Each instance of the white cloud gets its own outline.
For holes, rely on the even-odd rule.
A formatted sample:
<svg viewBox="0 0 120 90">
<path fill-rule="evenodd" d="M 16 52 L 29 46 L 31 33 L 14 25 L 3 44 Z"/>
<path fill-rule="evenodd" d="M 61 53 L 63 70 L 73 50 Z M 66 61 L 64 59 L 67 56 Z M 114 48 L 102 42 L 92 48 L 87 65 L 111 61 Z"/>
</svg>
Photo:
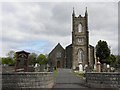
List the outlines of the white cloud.
<svg viewBox="0 0 120 90">
<path fill-rule="evenodd" d="M 116 50 L 118 49 L 118 38 L 117 40 L 118 36 L 117 24 L 118 26 L 117 19 L 118 19 L 117 12 L 117 3 L 68 3 L 42 2 L 44 3 L 38 2 L 21 2 L 23 3 L 17 2 L 11 2 L 4 3 L 6 2 L 2 3 L 2 31 L 3 37 L 2 35 L 3 54 L 5 55 L 8 51 L 12 49 L 13 50 L 28 49 L 31 51 L 41 52 L 48 53 L 59 41 L 64 47 L 67 45 L 71 43 L 72 33 L 71 35 L 72 29 L 72 24 L 71 17 L 73 5 L 75 8 L 76 15 L 80 14 L 84 15 L 86 5 L 88 7 L 89 23 L 90 40 L 90 44 L 95 45 L 100 39 L 105 40 L 108 42 L 109 46 L 111 46 L 113 51 L 112 52 L 116 54 Z M 43 41 L 47 42 L 41 46 L 42 42 Z M 39 42 L 34 44 L 33 45 L 34 42 Z"/>
</svg>

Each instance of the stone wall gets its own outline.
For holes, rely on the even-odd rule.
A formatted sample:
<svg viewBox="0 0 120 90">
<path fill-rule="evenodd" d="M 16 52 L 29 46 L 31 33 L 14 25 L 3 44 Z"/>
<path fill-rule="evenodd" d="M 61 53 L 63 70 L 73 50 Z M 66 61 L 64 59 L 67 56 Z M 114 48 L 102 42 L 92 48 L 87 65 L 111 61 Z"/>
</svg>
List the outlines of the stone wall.
<svg viewBox="0 0 120 90">
<path fill-rule="evenodd" d="M 120 73 L 118 72 L 109 72 L 105 73 L 107 72 L 103 72 L 101 73 L 86 73 L 86 78 L 87 86 L 94 88 L 120 88 Z"/>
<path fill-rule="evenodd" d="M 1 68 L 3 73 L 10 72 L 15 72 L 15 66 L 2 66 L 2 68 Z M 28 66 L 28 72 L 34 72 L 35 71 L 33 66 Z"/>
<path fill-rule="evenodd" d="M 53 50 L 49 53 L 48 58 L 49 56 L 49 63 L 50 67 L 52 67 L 55 68 L 53 67 L 64 68 L 65 66 L 65 49 L 60 45 L 62 44 L 58 43 Z M 58 63 L 58 62 L 60 62 L 59 66 Z"/>
<path fill-rule="evenodd" d="M 95 61 L 94 54 L 94 47 L 91 45 L 89 45 L 89 64 L 92 69 L 94 68 Z"/>
<path fill-rule="evenodd" d="M 54 84 L 54 80 L 53 73 L 51 72 L 21 72 L 17 73 L 13 72 L 15 73 L 2 73 L 2 86 L 3 90 L 7 88 L 12 88 L 16 90 L 18 89 L 22 90 L 19 88 L 30 88 L 28 89 L 32 88 L 30 89 L 39 88 L 52 88 Z"/>
<path fill-rule="evenodd" d="M 70 44 L 70 45 L 66 47 L 66 54 L 65 52 L 66 56 L 66 68 L 72 68 L 72 44 Z"/>
</svg>

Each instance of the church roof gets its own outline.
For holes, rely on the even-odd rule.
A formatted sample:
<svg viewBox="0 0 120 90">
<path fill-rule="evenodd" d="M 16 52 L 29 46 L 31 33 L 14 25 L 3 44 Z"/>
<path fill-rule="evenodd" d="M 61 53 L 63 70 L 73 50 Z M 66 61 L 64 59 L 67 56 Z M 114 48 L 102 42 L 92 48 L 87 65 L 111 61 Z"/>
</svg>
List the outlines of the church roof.
<svg viewBox="0 0 120 90">
<path fill-rule="evenodd" d="M 15 53 L 21 53 L 30 54 L 30 53 L 23 50 L 24 51 L 19 51 Z"/>
<path fill-rule="evenodd" d="M 66 48 L 71 47 L 72 47 L 72 44 L 71 44 L 67 46 L 66 47 Z"/>
<path fill-rule="evenodd" d="M 56 50 L 58 48 L 65 50 L 59 42 L 55 47 L 49 54 L 50 54 Z"/>
<path fill-rule="evenodd" d="M 94 46 L 90 45 L 89 46 L 90 48 L 94 48 Z"/>
</svg>

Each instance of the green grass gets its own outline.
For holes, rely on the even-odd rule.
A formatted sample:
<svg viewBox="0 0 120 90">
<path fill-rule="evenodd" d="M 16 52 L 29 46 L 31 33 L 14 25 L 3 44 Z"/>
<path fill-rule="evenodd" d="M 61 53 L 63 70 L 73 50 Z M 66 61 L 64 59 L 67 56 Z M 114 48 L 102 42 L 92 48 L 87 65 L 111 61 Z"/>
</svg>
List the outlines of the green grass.
<svg viewBox="0 0 120 90">
<path fill-rule="evenodd" d="M 58 74 L 58 70 L 56 70 L 58 69 L 54 70 L 53 74 L 54 72 L 54 77 L 56 78 Z"/>
<path fill-rule="evenodd" d="M 76 76 L 81 77 L 85 77 L 85 73 L 83 72 L 73 72 Z"/>
</svg>

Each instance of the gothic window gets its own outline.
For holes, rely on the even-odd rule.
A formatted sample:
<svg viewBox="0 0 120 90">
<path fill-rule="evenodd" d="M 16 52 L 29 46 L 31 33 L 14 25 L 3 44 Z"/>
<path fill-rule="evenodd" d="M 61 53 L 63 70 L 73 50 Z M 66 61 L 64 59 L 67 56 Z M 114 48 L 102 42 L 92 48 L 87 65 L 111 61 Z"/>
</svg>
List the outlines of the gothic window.
<svg viewBox="0 0 120 90">
<path fill-rule="evenodd" d="M 61 58 L 61 52 L 57 52 L 57 58 Z"/>
<path fill-rule="evenodd" d="M 78 62 L 81 63 L 83 62 L 83 53 L 82 49 L 79 49 L 78 54 Z"/>
<path fill-rule="evenodd" d="M 82 32 L 82 25 L 80 23 L 78 26 L 78 32 Z"/>
</svg>

